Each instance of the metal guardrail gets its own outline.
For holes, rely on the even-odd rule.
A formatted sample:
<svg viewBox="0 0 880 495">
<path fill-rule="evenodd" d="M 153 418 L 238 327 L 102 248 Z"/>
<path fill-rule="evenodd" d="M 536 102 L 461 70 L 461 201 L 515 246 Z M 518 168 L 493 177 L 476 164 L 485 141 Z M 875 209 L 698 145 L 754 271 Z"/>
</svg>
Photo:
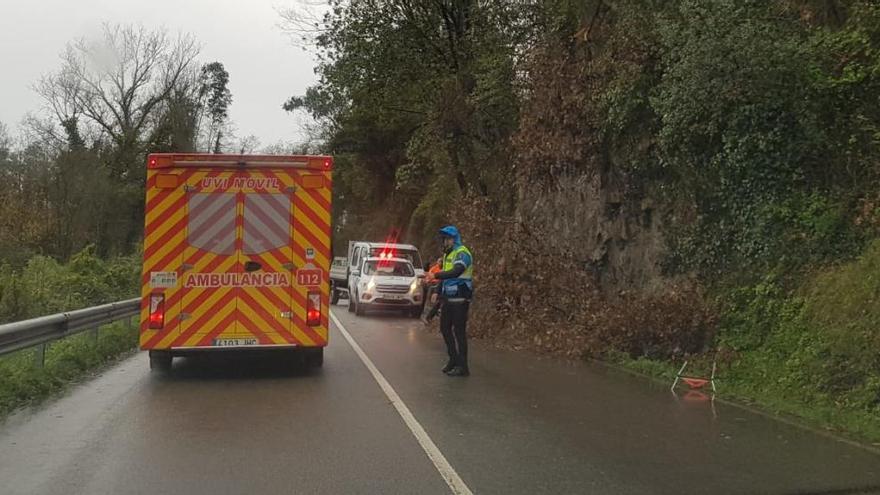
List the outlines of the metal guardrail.
<svg viewBox="0 0 880 495">
<path fill-rule="evenodd" d="M 140 311 L 140 298 L 131 299 L 77 310 L 15 322 L 0 325 L 0 356 L 30 347 L 41 346 L 37 358 L 41 365 L 46 343 L 61 339 L 91 329 L 95 330 L 99 327 L 119 320 L 137 315 Z"/>
</svg>

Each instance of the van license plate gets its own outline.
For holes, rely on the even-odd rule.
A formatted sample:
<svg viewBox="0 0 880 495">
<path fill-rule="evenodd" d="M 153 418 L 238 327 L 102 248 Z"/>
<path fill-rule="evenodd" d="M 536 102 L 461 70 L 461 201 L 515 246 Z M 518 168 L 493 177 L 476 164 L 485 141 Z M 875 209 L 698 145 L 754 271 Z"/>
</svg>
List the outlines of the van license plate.
<svg viewBox="0 0 880 495">
<path fill-rule="evenodd" d="M 258 343 L 257 339 L 253 338 L 251 339 L 214 339 L 213 346 L 219 347 L 234 346 L 244 346 L 257 345 Z"/>
</svg>

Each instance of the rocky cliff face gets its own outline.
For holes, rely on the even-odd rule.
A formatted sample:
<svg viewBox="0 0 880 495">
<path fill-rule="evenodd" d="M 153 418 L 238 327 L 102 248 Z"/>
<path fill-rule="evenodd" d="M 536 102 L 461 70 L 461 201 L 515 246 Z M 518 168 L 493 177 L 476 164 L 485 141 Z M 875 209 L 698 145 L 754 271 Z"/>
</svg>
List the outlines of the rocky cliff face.
<svg viewBox="0 0 880 495">
<path fill-rule="evenodd" d="M 472 333 L 518 347 L 529 347 L 576 357 L 600 354 L 612 349 L 638 356 L 643 355 L 665 357 L 700 350 L 711 336 L 715 318 L 706 308 L 700 287 L 679 278 L 667 278 L 661 271 L 667 251 L 664 230 L 673 210 L 644 194 L 638 194 L 623 181 L 584 175 L 557 183 L 540 191 L 526 188 L 520 192 L 517 212 L 507 217 L 492 212 L 485 200 L 477 200 L 463 211 L 460 224 L 466 241 L 475 253 L 477 293 L 472 312 Z"/>
<path fill-rule="evenodd" d="M 669 214 L 669 208 L 648 197 L 632 197 L 619 182 L 600 177 L 581 176 L 561 182 L 548 190 L 526 198 L 520 206 L 519 218 L 542 232 L 545 242 L 559 250 L 567 252 L 589 274 L 597 289 L 609 295 L 622 291 L 651 291 L 662 285 L 661 266 L 666 250 L 663 232 L 664 222 Z"/>
</svg>

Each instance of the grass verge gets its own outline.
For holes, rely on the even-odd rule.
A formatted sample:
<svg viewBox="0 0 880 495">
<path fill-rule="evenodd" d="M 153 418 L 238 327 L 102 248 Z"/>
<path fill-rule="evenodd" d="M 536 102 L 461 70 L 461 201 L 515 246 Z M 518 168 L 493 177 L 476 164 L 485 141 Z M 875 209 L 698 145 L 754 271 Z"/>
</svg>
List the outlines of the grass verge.
<svg viewBox="0 0 880 495">
<path fill-rule="evenodd" d="M 77 380 L 135 348 L 138 340 L 137 326 L 128 327 L 126 323 L 121 322 L 105 326 L 100 329 L 97 341 L 92 333 L 87 331 L 49 344 L 45 354 L 45 364 L 42 368 L 36 365 L 36 349 L 27 349 L 0 357 L 0 419 L 19 407 L 38 403 L 58 392 Z"/>
<path fill-rule="evenodd" d="M 803 425 L 812 429 L 823 431 L 876 448 L 880 447 L 880 418 L 868 411 L 851 409 L 826 403 L 802 401 L 786 396 L 785 392 L 767 381 L 756 383 L 746 380 L 727 379 L 722 369 L 716 375 L 717 397 L 763 411 Z M 665 381 L 671 384 L 681 364 L 643 358 L 633 359 L 621 354 L 613 354 L 605 359 L 609 363 L 648 376 Z"/>
</svg>

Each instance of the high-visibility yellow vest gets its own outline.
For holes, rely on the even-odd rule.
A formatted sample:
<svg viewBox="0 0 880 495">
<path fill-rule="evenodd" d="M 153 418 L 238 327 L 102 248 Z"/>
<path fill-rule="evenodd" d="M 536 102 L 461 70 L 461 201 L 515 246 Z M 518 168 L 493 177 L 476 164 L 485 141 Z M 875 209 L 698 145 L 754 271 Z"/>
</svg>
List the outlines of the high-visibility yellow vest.
<svg viewBox="0 0 880 495">
<path fill-rule="evenodd" d="M 443 280 L 443 295 L 450 298 L 461 297 L 471 298 L 473 290 L 472 280 L 473 278 L 473 257 L 469 250 L 462 245 L 455 248 L 444 257 L 443 264 L 443 271 L 447 271 L 452 270 L 459 255 L 463 253 L 468 255 L 471 261 L 462 274 L 455 278 Z M 467 289 L 463 291 L 459 289 L 463 287 Z"/>
</svg>

